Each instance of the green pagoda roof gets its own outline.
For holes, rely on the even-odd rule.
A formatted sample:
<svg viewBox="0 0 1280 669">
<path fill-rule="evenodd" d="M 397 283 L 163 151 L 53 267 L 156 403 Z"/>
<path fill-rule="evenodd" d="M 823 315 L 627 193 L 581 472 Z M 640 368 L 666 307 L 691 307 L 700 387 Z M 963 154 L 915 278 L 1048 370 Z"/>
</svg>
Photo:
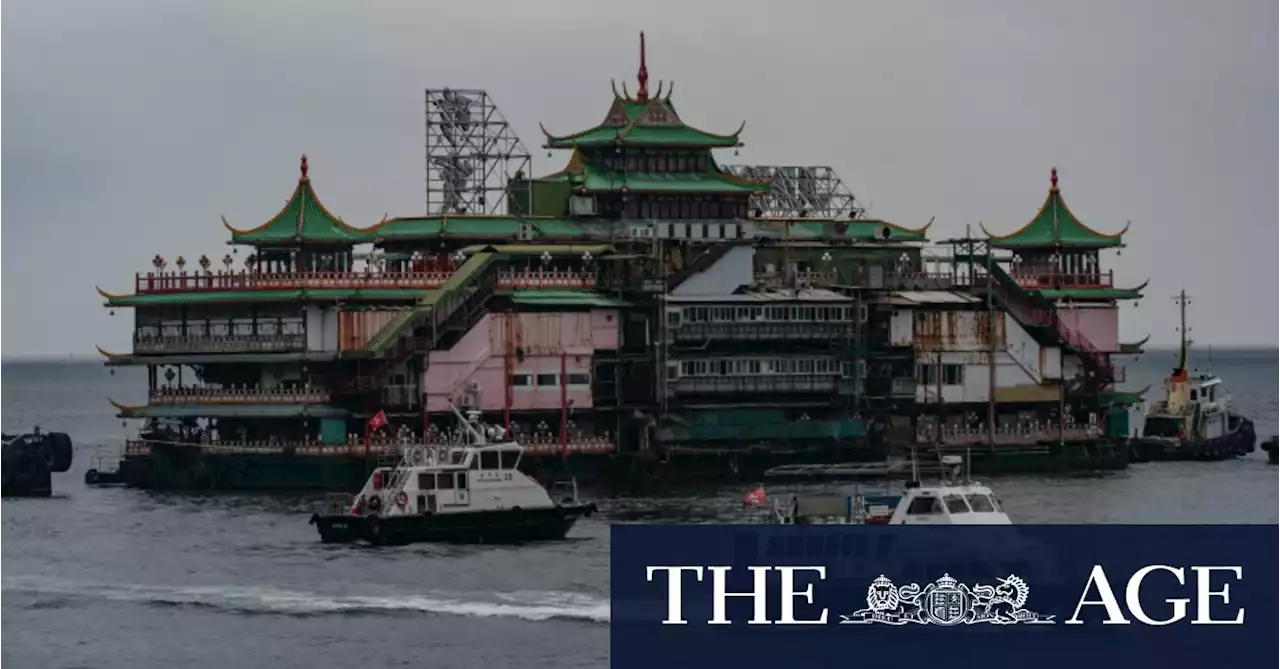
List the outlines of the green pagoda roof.
<svg viewBox="0 0 1280 669">
<path fill-rule="evenodd" d="M 1051 170 L 1051 187 L 1044 203 L 1034 218 L 1017 230 L 1007 235 L 994 235 L 982 227 L 990 245 L 995 248 L 1010 249 L 1033 248 L 1105 248 L 1123 246 L 1122 237 L 1128 228 L 1128 224 L 1119 233 L 1109 234 L 1099 232 L 1087 226 L 1074 216 L 1065 204 L 1058 186 L 1057 169 Z"/>
<path fill-rule="evenodd" d="M 1095 300 L 1108 301 L 1134 299 L 1140 299 L 1148 281 L 1136 287 L 1128 288 L 1098 287 L 1094 288 L 1087 287 L 1054 289 L 1042 289 L 1037 291 L 1042 297 L 1053 300 L 1066 299 L 1070 300 L 1087 301 Z"/>
<path fill-rule="evenodd" d="M 668 193 L 747 194 L 758 192 L 767 192 L 771 187 L 770 183 L 747 179 L 719 171 L 708 155 L 706 168 L 702 171 L 686 172 L 649 172 L 612 170 L 590 161 L 576 149 L 569 163 L 562 171 L 540 178 L 541 181 L 567 181 L 573 189 L 582 188 L 595 192 L 614 192 L 626 189 L 631 192 Z"/>
<path fill-rule="evenodd" d="M 518 236 L 522 224 L 530 226 L 535 237 L 568 240 L 587 239 L 588 235 L 581 226 L 566 220 L 542 217 L 525 217 L 478 214 L 447 214 L 433 217 L 402 217 L 387 220 L 369 230 L 370 240 L 378 243 L 440 237 L 451 237 L 465 239 L 508 239 Z"/>
<path fill-rule="evenodd" d="M 1119 342 L 1119 352 L 1125 354 L 1142 354 L 1144 351 L 1143 347 L 1150 338 L 1150 334 L 1139 341 L 1130 343 Z"/>
<path fill-rule="evenodd" d="M 294 244 L 301 243 L 326 244 L 344 244 L 348 245 L 370 241 L 370 229 L 355 228 L 346 224 L 327 210 L 316 195 L 308 175 L 307 157 L 303 155 L 301 159 L 300 177 L 293 193 L 281 211 L 263 224 L 248 230 L 238 230 L 223 220 L 224 225 L 232 232 L 232 243 L 254 245 Z"/>
<path fill-rule="evenodd" d="M 739 137 L 745 122 L 732 134 L 710 133 L 685 124 L 670 101 L 674 84 L 668 85 L 665 98 L 661 81 L 656 95 L 650 97 L 647 86 L 648 76 L 645 60 L 644 35 L 642 31 L 641 35 L 640 68 L 638 74 L 639 88 L 634 98 L 627 92 L 625 82 L 621 96 L 614 85 L 614 100 L 604 120 L 596 126 L 579 132 L 566 135 L 554 135 L 540 125 L 546 138 L 544 148 L 600 147 L 613 145 L 626 146 L 719 148 L 742 146 Z"/>
</svg>

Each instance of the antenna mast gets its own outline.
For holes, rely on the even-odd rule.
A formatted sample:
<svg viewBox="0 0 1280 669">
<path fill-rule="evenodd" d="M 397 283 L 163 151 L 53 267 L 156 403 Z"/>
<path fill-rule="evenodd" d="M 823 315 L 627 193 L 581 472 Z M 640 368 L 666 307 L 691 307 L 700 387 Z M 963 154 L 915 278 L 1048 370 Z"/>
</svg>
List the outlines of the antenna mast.
<svg viewBox="0 0 1280 669">
<path fill-rule="evenodd" d="M 1188 336 L 1190 331 L 1187 326 L 1186 315 L 1187 307 L 1191 301 L 1188 297 L 1184 288 L 1180 291 L 1179 295 L 1173 298 L 1180 308 L 1180 344 L 1178 365 L 1176 371 L 1180 373 L 1185 371 L 1187 367 L 1189 347 L 1192 343 Z"/>
</svg>

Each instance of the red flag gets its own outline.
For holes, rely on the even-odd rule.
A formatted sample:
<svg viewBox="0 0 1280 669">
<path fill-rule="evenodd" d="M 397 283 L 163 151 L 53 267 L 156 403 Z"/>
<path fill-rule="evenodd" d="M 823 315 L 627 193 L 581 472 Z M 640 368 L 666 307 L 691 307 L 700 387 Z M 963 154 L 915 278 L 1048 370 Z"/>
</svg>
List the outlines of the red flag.
<svg viewBox="0 0 1280 669">
<path fill-rule="evenodd" d="M 383 410 L 379 410 L 379 412 L 368 421 L 368 430 L 373 431 L 379 429 L 387 425 L 387 418 Z"/>
<path fill-rule="evenodd" d="M 765 490 L 762 486 L 745 494 L 742 501 L 744 506 L 761 506 L 767 503 L 767 498 Z"/>
</svg>

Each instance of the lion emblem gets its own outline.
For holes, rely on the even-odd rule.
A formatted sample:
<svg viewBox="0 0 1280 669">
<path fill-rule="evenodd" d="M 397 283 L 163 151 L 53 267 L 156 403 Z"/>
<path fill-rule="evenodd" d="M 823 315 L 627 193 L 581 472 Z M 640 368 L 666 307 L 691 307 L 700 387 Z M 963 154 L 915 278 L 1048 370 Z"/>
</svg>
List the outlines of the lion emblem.
<svg viewBox="0 0 1280 669">
<path fill-rule="evenodd" d="M 872 582 L 867 591 L 867 607 L 874 611 L 890 611 L 898 609 L 900 598 L 897 590 L 892 582 L 882 574 Z"/>
</svg>

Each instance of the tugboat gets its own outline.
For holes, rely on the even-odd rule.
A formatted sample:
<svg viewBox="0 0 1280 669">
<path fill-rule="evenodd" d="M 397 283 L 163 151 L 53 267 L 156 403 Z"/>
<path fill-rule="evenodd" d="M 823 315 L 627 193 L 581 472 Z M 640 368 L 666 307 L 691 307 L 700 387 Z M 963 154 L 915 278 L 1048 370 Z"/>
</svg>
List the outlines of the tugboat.
<svg viewBox="0 0 1280 669">
<path fill-rule="evenodd" d="M 524 450 L 519 443 L 505 438 L 504 429 L 480 424 L 478 410 L 464 416 L 455 408 L 451 407 L 473 443 L 459 446 L 405 446 L 396 466 L 376 467 L 358 495 L 329 495 L 324 514 L 313 514 L 309 523 L 316 525 L 323 543 L 350 543 L 362 541 L 377 545 L 399 545 L 417 542 L 508 543 L 563 539 L 579 518 L 590 516 L 596 509 L 594 504 L 579 501 L 576 480 L 552 485 L 551 491 L 518 469 Z M 551 492 L 561 496 L 555 501 Z"/>
<path fill-rule="evenodd" d="M 52 473 L 68 472 L 73 458 L 73 444 L 68 434 L 59 432 L 44 432 L 37 426 L 29 433 L 13 435 L 2 434 L 3 468 L 2 494 L 6 497 L 49 497 L 52 493 Z"/>
<path fill-rule="evenodd" d="M 1255 451 L 1256 435 L 1252 421 L 1230 410 L 1230 397 L 1222 388 L 1222 379 L 1212 374 L 1188 371 L 1188 330 L 1186 326 L 1186 307 L 1189 302 L 1185 290 L 1175 298 L 1181 309 L 1180 346 L 1178 363 L 1165 382 L 1166 400 L 1152 404 L 1147 410 L 1141 436 L 1132 440 L 1132 459 L 1139 462 L 1178 460 L 1221 460 L 1237 457 Z"/>
<path fill-rule="evenodd" d="M 967 479 L 957 483 L 963 459 L 957 455 L 942 456 L 941 465 L 952 469 L 950 480 L 944 477 L 939 485 L 922 486 L 918 478 L 918 470 L 899 496 L 865 496 L 858 493 L 841 495 L 793 495 L 779 503 L 775 499 L 767 520 L 768 524 L 793 525 L 834 524 L 941 525 L 1013 525 L 997 497 L 989 487 Z M 757 490 L 754 499 L 762 498 Z"/>
</svg>

